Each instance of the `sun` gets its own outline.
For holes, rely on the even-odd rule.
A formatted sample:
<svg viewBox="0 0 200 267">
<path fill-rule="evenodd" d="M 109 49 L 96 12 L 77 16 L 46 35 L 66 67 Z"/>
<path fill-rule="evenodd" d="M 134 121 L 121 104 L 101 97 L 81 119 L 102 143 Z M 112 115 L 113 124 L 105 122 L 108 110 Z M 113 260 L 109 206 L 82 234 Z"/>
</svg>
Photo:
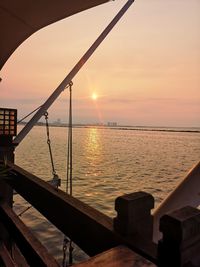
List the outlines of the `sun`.
<svg viewBox="0 0 200 267">
<path fill-rule="evenodd" d="M 91 97 L 93 100 L 97 100 L 98 96 L 96 93 L 93 93 Z"/>
</svg>

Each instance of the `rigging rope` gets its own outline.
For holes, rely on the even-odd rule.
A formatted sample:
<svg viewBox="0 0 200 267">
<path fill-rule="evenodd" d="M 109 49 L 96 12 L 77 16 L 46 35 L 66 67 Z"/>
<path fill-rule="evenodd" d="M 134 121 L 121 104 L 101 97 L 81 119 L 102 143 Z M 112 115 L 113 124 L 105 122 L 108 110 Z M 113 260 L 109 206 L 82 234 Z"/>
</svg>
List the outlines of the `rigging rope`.
<svg viewBox="0 0 200 267">
<path fill-rule="evenodd" d="M 67 175 L 66 192 L 71 195 L 72 195 L 72 87 L 73 83 L 71 82 L 70 81 L 69 88 L 70 97 L 69 100 L 69 115 L 68 132 L 68 140 L 67 157 Z"/>
<path fill-rule="evenodd" d="M 48 116 L 48 112 L 46 111 L 44 115 L 45 117 L 46 125 L 47 141 L 48 146 L 49 150 L 50 157 L 52 169 L 53 178 L 47 182 L 56 188 L 58 188 L 61 184 L 61 180 L 57 174 L 55 168 L 54 164 L 52 151 L 51 146 L 50 134 L 49 129 Z M 31 208 L 32 208 L 32 205 L 30 205 L 17 215 L 20 217 L 21 216 L 27 211 Z M 32 114 L 35 110 L 34 110 L 25 117 L 25 118 Z M 24 118 L 19 121 L 20 123 Z M 38 108 L 36 110 L 40 108 L 38 106 Z"/>
<path fill-rule="evenodd" d="M 53 178 L 54 177 L 56 173 L 54 164 L 53 159 L 51 145 L 51 143 L 49 131 L 48 115 L 48 114 L 47 110 L 44 114 L 46 123 L 46 128 L 47 138 L 47 142 L 49 150 L 50 157 L 52 169 Z"/>
<path fill-rule="evenodd" d="M 51 147 L 51 143 L 49 129 L 48 117 L 48 113 L 47 110 L 44 114 L 46 123 L 47 142 L 49 150 L 50 157 L 52 169 L 53 179 L 49 181 L 49 183 L 56 187 L 60 186 L 60 180 L 56 172 L 53 160 L 52 150 Z M 42 107 L 42 105 L 38 107 L 31 112 L 27 115 L 21 119 L 17 122 L 18 124 L 31 115 L 40 108 Z"/>
<path fill-rule="evenodd" d="M 68 132 L 68 136 L 67 155 L 67 169 L 66 192 L 72 196 L 72 88 L 73 82 L 71 81 L 64 89 L 69 88 L 70 97 L 69 100 L 69 115 Z M 47 110 L 44 114 L 45 118 L 46 131 L 47 135 L 47 142 L 49 151 L 52 170 L 53 179 L 49 181 L 48 182 L 52 185 L 57 188 L 60 186 L 61 181 L 58 176 L 56 172 L 54 163 L 53 158 L 50 136 L 49 127 L 48 117 L 48 113 Z M 67 252 L 67 248 L 68 250 L 69 259 L 68 261 L 69 265 L 71 265 L 73 261 L 73 252 L 74 248 L 72 242 L 72 240 L 70 240 L 65 236 L 64 235 L 63 244 L 63 264 L 62 262 L 63 267 L 67 267 L 68 265 L 66 260 Z M 18 123 L 22 122 L 22 121 L 28 117 L 40 108 L 43 106 L 41 105 L 17 122 Z M 20 213 L 19 212 L 18 216 L 21 216 L 32 207 L 32 206 L 33 205 L 29 206 Z"/>
<path fill-rule="evenodd" d="M 72 88 L 73 82 L 71 81 L 68 86 L 69 88 L 69 95 L 70 93 L 69 100 L 69 115 L 68 132 L 68 136 L 67 155 L 67 164 L 66 191 L 71 197 L 72 195 L 72 140 L 73 142 L 72 137 Z M 64 235 L 63 246 L 63 267 L 64 267 L 68 266 L 66 260 L 67 253 L 66 255 L 67 248 L 68 246 L 68 252 L 69 258 L 68 262 L 70 266 L 71 265 L 73 261 L 73 252 L 74 248 L 72 242 L 72 240 L 70 240 L 65 236 Z"/>
<path fill-rule="evenodd" d="M 44 114 L 46 123 L 47 141 L 48 146 L 49 150 L 50 157 L 52 169 L 53 179 L 49 180 L 48 183 L 57 188 L 61 185 L 61 181 L 56 172 L 54 164 L 52 151 L 51 147 L 51 143 L 49 130 L 49 126 L 48 117 L 49 115 L 47 111 Z M 17 122 L 18 124 L 27 118 L 40 108 L 43 106 L 41 105 L 32 111 L 24 117 Z M 27 211 L 34 206 L 30 205 L 18 214 L 19 218 L 21 216 Z M 71 92 L 71 88 L 73 84 L 71 81 L 66 87 L 67 88 L 69 87 Z M 69 182 L 68 177 L 67 180 L 67 187 L 66 192 L 68 192 L 68 184 Z M 71 182 L 69 183 L 72 183 L 72 174 L 70 174 L 70 180 Z M 67 244 L 69 241 L 68 239 L 68 242 L 66 237 L 64 242 Z M 67 177 L 69 176 L 69 171 L 67 171 Z M 72 162 L 72 156 L 70 157 L 71 161 L 69 162 Z M 70 188 L 72 194 L 72 186 L 70 186 L 71 190 Z M 72 137 L 72 133 L 70 133 L 71 139 Z M 64 249 L 64 244 L 63 246 L 63 251 Z M 71 121 L 72 124 L 72 120 L 68 120 Z M 69 118 L 71 116 L 70 114 Z M 69 143 L 69 138 L 68 141 Z M 69 156 L 69 151 L 68 154 Z M 71 107 L 70 108 L 71 110 Z"/>
<path fill-rule="evenodd" d="M 46 123 L 46 129 L 47 137 L 47 141 L 50 157 L 51 165 L 52 169 L 52 173 L 53 177 L 52 180 L 48 181 L 50 184 L 57 188 L 60 186 L 61 182 L 61 181 L 58 176 L 55 169 L 53 158 L 51 144 L 49 128 L 48 117 L 48 113 L 47 110 L 44 114 Z"/>
<path fill-rule="evenodd" d="M 24 117 L 18 121 L 17 120 L 17 124 L 22 123 L 20 122 L 24 121 L 24 119 L 25 119 L 31 115 L 40 108 L 42 107 L 42 105 L 38 107 Z"/>
</svg>

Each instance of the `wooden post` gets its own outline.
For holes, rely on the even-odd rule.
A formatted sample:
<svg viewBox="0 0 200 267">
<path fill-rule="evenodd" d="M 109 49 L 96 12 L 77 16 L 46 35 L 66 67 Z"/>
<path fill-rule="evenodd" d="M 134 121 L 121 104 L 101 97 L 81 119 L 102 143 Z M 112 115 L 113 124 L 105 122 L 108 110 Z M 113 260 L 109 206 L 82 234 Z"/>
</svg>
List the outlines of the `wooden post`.
<svg viewBox="0 0 200 267">
<path fill-rule="evenodd" d="M 0 163 L 1 171 L 3 171 L 3 169 L 5 166 L 5 162 L 8 161 L 15 163 L 14 162 L 14 147 L 12 143 L 12 136 L 1 135 L 0 138 Z M 1 174 L 3 175 L 0 174 L 0 199 L 4 201 L 10 205 L 8 206 L 12 206 L 13 202 L 13 192 L 12 188 L 8 185 L 6 183 L 4 180 L 5 173 Z"/>
<path fill-rule="evenodd" d="M 0 163 L 1 171 L 4 169 L 5 165 L 5 161 L 8 160 L 14 162 L 14 149 L 12 145 L 12 137 L 10 136 L 2 136 L 4 135 L 0 136 Z M 2 176 L 0 173 L 0 200 L 7 203 L 11 208 L 13 204 L 13 191 L 11 187 L 4 181 L 4 176 L 5 174 L 3 172 Z M 6 230 L 4 226 L 3 226 L 0 221 L 0 239 L 4 241 L 9 249 L 11 249 L 11 245 L 10 241 L 9 234 Z"/>
<path fill-rule="evenodd" d="M 163 234 L 163 238 L 159 241 L 158 246 L 158 267 L 196 267 L 200 266 L 200 210 L 192 207 L 187 206 L 163 216 L 160 220 L 160 230 Z"/>
<path fill-rule="evenodd" d="M 154 198 L 149 194 L 145 192 L 136 192 L 134 193 L 128 194 L 118 197 L 115 202 L 115 209 L 117 212 L 117 216 L 114 220 L 114 230 L 121 235 L 126 238 L 138 241 L 139 240 L 146 240 L 151 241 L 153 232 L 153 218 L 151 214 L 151 210 L 154 206 Z"/>
<path fill-rule="evenodd" d="M 6 183 L 6 163 L 7 161 L 14 162 L 14 151 L 13 138 L 16 134 L 17 126 L 17 110 L 15 109 L 0 108 L 0 198 L 1 202 L 5 202 L 8 206 L 12 207 L 13 203 L 13 191 L 11 187 Z M 0 239 L 4 241 L 8 249 L 11 249 L 11 245 L 10 238 L 8 231 L 6 231 L 5 226 L 0 223 Z"/>
</svg>

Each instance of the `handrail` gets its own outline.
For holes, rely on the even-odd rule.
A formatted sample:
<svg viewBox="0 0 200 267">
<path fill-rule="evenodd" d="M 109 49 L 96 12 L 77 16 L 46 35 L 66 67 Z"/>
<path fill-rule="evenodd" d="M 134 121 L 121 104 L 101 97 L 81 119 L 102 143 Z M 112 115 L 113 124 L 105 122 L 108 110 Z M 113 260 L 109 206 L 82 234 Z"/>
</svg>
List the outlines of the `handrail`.
<svg viewBox="0 0 200 267">
<path fill-rule="evenodd" d="M 159 229 L 159 221 L 162 216 L 167 213 L 174 210 L 179 209 L 185 206 L 189 206 L 198 207 L 200 204 L 200 162 L 198 162 L 189 172 L 186 176 L 178 185 L 168 196 L 158 207 L 154 212 L 153 214 L 154 218 L 154 242 L 157 242 L 160 236 Z"/>
<path fill-rule="evenodd" d="M 145 243 L 142 244 L 136 243 L 132 240 L 126 239 L 114 231 L 113 219 L 104 214 L 79 200 L 60 190 L 53 187 L 44 181 L 34 175 L 11 163 L 7 165 L 12 169 L 10 172 L 10 177 L 5 181 L 14 189 L 54 225 L 67 236 L 73 240 L 77 245 L 89 255 L 93 256 L 104 251 L 121 244 L 125 244 L 136 253 L 150 261 L 156 263 L 156 248 L 153 244 Z"/>
</svg>

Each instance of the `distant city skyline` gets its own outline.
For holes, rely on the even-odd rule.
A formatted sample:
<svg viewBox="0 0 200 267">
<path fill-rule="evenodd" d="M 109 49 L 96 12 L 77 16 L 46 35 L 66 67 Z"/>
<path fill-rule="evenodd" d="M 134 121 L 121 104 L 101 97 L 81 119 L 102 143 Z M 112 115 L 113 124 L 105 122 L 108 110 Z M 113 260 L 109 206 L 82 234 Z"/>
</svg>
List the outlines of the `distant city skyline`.
<svg viewBox="0 0 200 267">
<path fill-rule="evenodd" d="M 145 0 L 136 0 L 132 6 L 83 68 L 73 80 L 73 123 L 99 123 L 116 122 L 120 125 L 131 125 L 196 127 L 200 126 L 200 1 L 192 0 L 149 1 Z M 18 109 L 19 119 L 43 103 L 69 72 L 83 54 L 107 25 L 126 1 L 116 0 L 80 13 L 49 26 L 37 32 L 23 43 L 13 54 L 3 68 L 0 74 L 1 80 L 0 85 L 0 106 Z M 66 123 L 68 119 L 68 93 L 66 89 L 49 111 L 49 120 L 53 122 L 60 118 L 62 122 Z"/>
</svg>

